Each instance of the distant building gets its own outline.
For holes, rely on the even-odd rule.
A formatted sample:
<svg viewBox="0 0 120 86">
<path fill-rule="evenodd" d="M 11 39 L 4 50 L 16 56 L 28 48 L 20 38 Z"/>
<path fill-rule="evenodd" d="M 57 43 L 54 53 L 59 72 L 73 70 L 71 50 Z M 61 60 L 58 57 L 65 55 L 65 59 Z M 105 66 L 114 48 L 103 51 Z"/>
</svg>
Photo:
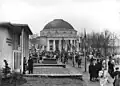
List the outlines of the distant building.
<svg viewBox="0 0 120 86">
<path fill-rule="evenodd" d="M 42 45 L 42 49 L 46 50 L 47 51 L 61 51 L 63 49 L 67 51 L 72 51 L 70 52 L 78 50 L 77 43 L 77 32 L 73 27 L 72 25 L 62 19 L 54 19 L 54 20 L 50 22 L 46 25 L 45 26 L 41 32 L 40 30 L 40 45 Z"/>
<path fill-rule="evenodd" d="M 22 72 L 23 70 L 23 57 L 26 57 L 28 60 L 29 52 L 29 35 L 32 35 L 32 33 L 28 25 L 26 24 L 20 24 L 4 23 L 0 23 L 0 67 L 4 66 L 3 65 L 3 61 L 4 59 L 7 60 L 9 65 L 12 69 L 12 70 L 15 69 L 21 69 Z"/>
</svg>

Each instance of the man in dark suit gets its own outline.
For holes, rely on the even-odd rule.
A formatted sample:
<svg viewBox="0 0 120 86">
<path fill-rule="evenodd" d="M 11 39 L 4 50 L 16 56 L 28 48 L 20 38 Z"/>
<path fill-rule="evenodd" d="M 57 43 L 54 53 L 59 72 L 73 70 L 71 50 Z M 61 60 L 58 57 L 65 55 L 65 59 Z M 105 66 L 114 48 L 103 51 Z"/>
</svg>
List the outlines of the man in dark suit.
<svg viewBox="0 0 120 86">
<path fill-rule="evenodd" d="M 28 62 L 28 66 L 29 74 L 32 74 L 33 72 L 33 60 L 30 55 Z"/>
<path fill-rule="evenodd" d="M 95 66 L 96 74 L 96 79 L 98 82 L 98 78 L 99 72 L 102 68 L 102 64 L 101 64 L 99 59 L 97 59 L 97 62 Z"/>
<path fill-rule="evenodd" d="M 89 66 L 89 71 L 90 77 L 90 81 L 94 81 L 95 72 L 94 69 L 95 68 L 93 64 L 93 62 L 91 62 Z"/>
<path fill-rule="evenodd" d="M 114 60 L 110 59 L 110 61 L 108 63 L 108 71 L 111 77 L 114 78 L 112 74 L 113 74 L 114 70 L 114 66 L 116 66 L 111 62 Z"/>
</svg>

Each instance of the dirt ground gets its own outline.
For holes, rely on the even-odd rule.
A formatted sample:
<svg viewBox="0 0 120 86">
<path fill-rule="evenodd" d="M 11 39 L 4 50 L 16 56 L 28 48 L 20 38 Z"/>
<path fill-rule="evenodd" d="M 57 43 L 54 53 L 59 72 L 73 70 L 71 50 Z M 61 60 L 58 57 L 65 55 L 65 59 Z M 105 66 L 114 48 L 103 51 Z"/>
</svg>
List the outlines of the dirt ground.
<svg viewBox="0 0 120 86">
<path fill-rule="evenodd" d="M 66 78 L 55 78 L 41 77 L 26 77 L 27 82 L 25 84 L 19 85 L 22 86 L 86 86 L 85 82 L 78 79 Z"/>
<path fill-rule="evenodd" d="M 26 83 L 27 83 L 27 80 L 24 78 L 23 78 L 19 80 L 14 80 L 11 82 L 10 83 L 10 79 L 2 79 L 1 84 L 0 86 L 21 86 Z"/>
</svg>

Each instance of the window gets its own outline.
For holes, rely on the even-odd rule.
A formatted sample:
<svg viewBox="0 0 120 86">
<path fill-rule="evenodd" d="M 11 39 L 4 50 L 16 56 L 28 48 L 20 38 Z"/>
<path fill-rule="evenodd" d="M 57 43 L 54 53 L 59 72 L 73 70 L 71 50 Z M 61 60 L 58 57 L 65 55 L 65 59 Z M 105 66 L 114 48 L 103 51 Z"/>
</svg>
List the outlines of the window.
<svg viewBox="0 0 120 86">
<path fill-rule="evenodd" d="M 50 45 L 50 50 L 53 50 L 53 45 Z"/>
<path fill-rule="evenodd" d="M 53 40 L 49 40 L 49 46 L 50 50 L 53 50 Z"/>
</svg>

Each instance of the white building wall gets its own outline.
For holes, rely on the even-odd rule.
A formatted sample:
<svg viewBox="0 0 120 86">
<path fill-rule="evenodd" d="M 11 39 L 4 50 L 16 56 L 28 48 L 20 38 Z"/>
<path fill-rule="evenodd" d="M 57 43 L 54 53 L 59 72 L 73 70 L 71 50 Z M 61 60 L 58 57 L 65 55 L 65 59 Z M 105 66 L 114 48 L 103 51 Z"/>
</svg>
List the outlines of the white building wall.
<svg viewBox="0 0 120 86">
<path fill-rule="evenodd" d="M 12 39 L 12 37 L 8 31 L 8 29 L 2 28 L 0 26 L 0 68 L 4 66 L 4 62 L 3 61 L 4 59 L 8 61 L 9 66 L 12 68 L 13 66 L 12 67 L 13 63 L 12 65 L 13 61 L 12 58 L 13 60 L 12 51 L 12 44 L 10 47 L 6 41 L 8 40 L 6 40 L 7 38 Z"/>
<path fill-rule="evenodd" d="M 24 35 L 23 40 L 23 46 L 24 50 L 23 53 L 23 57 L 26 57 L 28 61 L 29 57 L 29 37 L 28 32 L 27 34 L 24 30 L 24 34 L 23 37 Z"/>
</svg>

